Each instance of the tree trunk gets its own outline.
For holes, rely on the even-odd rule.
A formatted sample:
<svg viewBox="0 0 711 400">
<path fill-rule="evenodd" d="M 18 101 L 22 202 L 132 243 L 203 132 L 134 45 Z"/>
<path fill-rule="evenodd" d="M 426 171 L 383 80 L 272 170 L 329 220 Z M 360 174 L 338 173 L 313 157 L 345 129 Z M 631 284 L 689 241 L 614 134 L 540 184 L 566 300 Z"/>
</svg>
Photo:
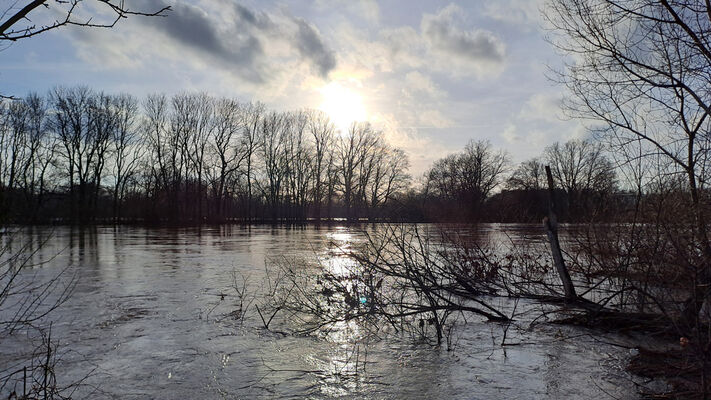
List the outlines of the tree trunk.
<svg viewBox="0 0 711 400">
<path fill-rule="evenodd" d="M 690 327 L 695 325 L 711 288 L 711 244 L 709 241 L 704 215 L 701 209 L 701 203 L 696 182 L 696 177 L 692 166 L 687 173 L 690 187 L 690 191 L 696 228 L 696 232 L 702 251 L 702 261 L 695 274 L 694 287 L 690 296 L 685 303 L 684 309 L 682 313 L 682 319 L 684 323 Z"/>
<path fill-rule="evenodd" d="M 559 242 L 557 220 L 555 212 L 554 191 L 553 177 L 549 166 L 545 167 L 548 182 L 549 198 L 549 216 L 544 218 L 543 223 L 551 246 L 552 256 L 558 273 L 562 282 L 566 299 L 571 300 L 577 299 L 577 295 L 569 273 L 565 264 Z"/>
</svg>

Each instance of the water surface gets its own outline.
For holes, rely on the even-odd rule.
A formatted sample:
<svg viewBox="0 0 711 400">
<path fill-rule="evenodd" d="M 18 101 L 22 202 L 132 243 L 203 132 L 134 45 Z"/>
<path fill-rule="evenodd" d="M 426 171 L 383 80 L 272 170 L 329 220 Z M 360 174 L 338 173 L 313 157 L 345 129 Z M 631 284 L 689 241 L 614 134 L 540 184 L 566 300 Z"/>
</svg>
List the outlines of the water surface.
<svg viewBox="0 0 711 400">
<path fill-rule="evenodd" d="M 205 398 L 421 398 L 433 399 L 636 398 L 635 387 L 623 366 L 630 355 L 627 349 L 607 343 L 625 338 L 605 337 L 577 328 L 545 324 L 529 325 L 539 313 L 540 306 L 523 300 L 516 305 L 509 299 L 492 299 L 494 305 L 510 312 L 515 305 L 519 315 L 507 334 L 507 347 L 500 346 L 505 326 L 472 317 L 458 327 L 451 351 L 393 335 L 379 341 L 360 341 L 357 326 L 345 326 L 328 336 L 286 336 L 263 329 L 256 313 L 248 312 L 242 319 L 229 316 L 236 306 L 231 286 L 234 272 L 248 277 L 255 289 L 264 278 L 265 264 L 275 259 L 318 259 L 338 263 L 343 249 L 364 239 L 358 227 L 313 227 L 225 226 L 182 229 L 128 227 L 67 228 L 27 228 L 17 242 L 51 236 L 34 257 L 45 262 L 27 270 L 24 275 L 46 280 L 68 266 L 64 276 L 76 276 L 76 286 L 71 299 L 47 317 L 52 321 L 52 337 L 60 341 L 61 361 L 57 373 L 61 384 L 91 373 L 74 397 L 138 399 Z M 539 226 L 489 225 L 479 227 L 477 233 L 494 241 L 519 243 L 540 240 Z M 6 338 L 0 352 L 0 365 L 21 366 L 26 355 L 22 339 Z"/>
</svg>

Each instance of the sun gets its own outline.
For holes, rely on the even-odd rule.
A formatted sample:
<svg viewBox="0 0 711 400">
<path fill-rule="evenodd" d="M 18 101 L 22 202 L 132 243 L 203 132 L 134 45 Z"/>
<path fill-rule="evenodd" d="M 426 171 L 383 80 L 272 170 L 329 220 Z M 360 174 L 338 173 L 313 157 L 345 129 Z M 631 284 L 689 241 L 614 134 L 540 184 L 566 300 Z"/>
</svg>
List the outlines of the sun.
<svg viewBox="0 0 711 400">
<path fill-rule="evenodd" d="M 357 121 L 365 121 L 367 116 L 366 110 L 363 102 L 363 98 L 357 91 L 347 87 L 338 82 L 332 82 L 320 89 L 323 100 L 319 108 L 328 114 L 335 126 L 340 130 L 342 134 L 346 133 L 352 122 Z"/>
</svg>

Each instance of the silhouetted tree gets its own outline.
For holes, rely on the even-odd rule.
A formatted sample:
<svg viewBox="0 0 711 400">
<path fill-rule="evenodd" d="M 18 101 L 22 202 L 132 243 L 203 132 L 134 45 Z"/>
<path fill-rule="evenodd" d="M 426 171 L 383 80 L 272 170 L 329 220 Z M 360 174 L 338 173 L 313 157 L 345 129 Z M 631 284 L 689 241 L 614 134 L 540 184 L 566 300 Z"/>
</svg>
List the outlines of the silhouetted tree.
<svg viewBox="0 0 711 400">
<path fill-rule="evenodd" d="M 690 246 L 679 244 L 689 267 L 687 271 L 695 282 L 684 313 L 688 321 L 694 322 L 711 290 L 711 247 L 704 208 L 708 201 L 704 188 L 709 170 L 708 165 L 711 101 L 709 70 L 711 63 L 711 18 L 711 5 L 707 2 L 680 0 L 549 0 L 546 16 L 554 28 L 552 41 L 563 54 L 576 56 L 568 59 L 560 78 L 572 94 L 566 105 L 572 115 L 594 121 L 620 152 L 637 151 L 628 144 L 640 144 L 643 150 L 635 156 L 657 160 L 660 154 L 673 168 L 666 167 L 658 172 L 684 174 L 689 205 L 680 207 L 689 210 L 691 218 L 689 224 Z"/>
<path fill-rule="evenodd" d="M 138 126 L 138 100 L 130 95 L 124 94 L 113 97 L 113 101 L 116 123 L 112 138 L 113 156 L 113 166 L 112 175 L 114 179 L 113 192 L 113 218 L 118 221 L 121 216 L 121 205 L 125 197 L 127 184 L 137 171 L 144 154 L 145 145 Z"/>
<path fill-rule="evenodd" d="M 231 185 L 235 183 L 236 177 L 247 155 L 241 136 L 244 128 L 244 116 L 243 107 L 237 101 L 230 99 L 221 99 L 216 102 L 215 117 L 215 128 L 211 137 L 209 153 L 214 160 L 211 167 L 207 169 L 212 188 L 212 193 L 216 203 L 216 213 L 219 218 L 225 217 L 227 199 L 232 191 Z"/>
<path fill-rule="evenodd" d="M 514 190 L 537 190 L 545 188 L 546 180 L 544 165 L 540 158 L 533 158 L 523 162 L 516 168 L 507 181 L 506 184 L 507 189 Z"/>
<path fill-rule="evenodd" d="M 560 185 L 567 194 L 568 208 L 574 216 L 580 216 L 596 206 L 600 206 L 602 198 L 614 192 L 615 186 L 615 175 L 614 166 L 604 154 L 602 143 L 585 140 L 572 140 L 562 144 L 556 143 L 546 148 L 544 155 L 545 163 L 550 166 L 556 185 Z"/>
<path fill-rule="evenodd" d="M 18 2 L 5 6 L 0 25 L 0 41 L 14 41 L 38 35 L 63 26 L 73 26 L 111 28 L 121 19 L 131 16 L 163 16 L 171 8 L 167 6 L 150 11 L 133 10 L 126 7 L 123 1 L 101 0 L 88 1 L 76 0 L 33 0 L 21 2 L 18 8 Z M 103 14 L 97 11 L 96 15 L 79 17 L 80 10 L 92 10 L 93 5 L 99 5 L 110 13 L 107 19 L 98 19 Z M 84 4 L 91 4 L 87 7 L 83 7 Z M 21 3 L 27 3 L 24 7 Z"/>
<path fill-rule="evenodd" d="M 435 162 L 433 166 L 426 175 L 428 195 L 440 201 L 453 206 L 458 206 L 457 212 L 464 213 L 460 217 L 471 218 L 476 217 L 483 203 L 493 190 L 501 184 L 508 164 L 507 153 L 494 151 L 489 143 L 485 141 L 470 141 L 462 152 L 450 155 Z"/>
<path fill-rule="evenodd" d="M 329 182 L 323 182 L 327 179 L 330 163 L 328 153 L 332 148 L 334 141 L 335 126 L 324 112 L 312 110 L 309 115 L 309 124 L 308 128 L 312 136 L 314 150 L 313 171 L 313 190 L 314 216 L 318 222 L 321 218 L 321 208 L 324 195 L 323 191 L 324 183 L 327 187 Z"/>
</svg>

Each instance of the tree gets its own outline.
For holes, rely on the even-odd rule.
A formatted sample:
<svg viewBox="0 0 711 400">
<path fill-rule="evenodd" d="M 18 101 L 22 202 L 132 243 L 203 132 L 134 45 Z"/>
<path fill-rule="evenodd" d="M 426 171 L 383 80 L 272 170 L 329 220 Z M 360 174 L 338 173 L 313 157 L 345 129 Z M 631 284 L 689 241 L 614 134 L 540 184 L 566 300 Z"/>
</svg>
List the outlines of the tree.
<svg viewBox="0 0 711 400">
<path fill-rule="evenodd" d="M 265 118 L 265 106 L 261 103 L 249 103 L 245 108 L 243 138 L 245 149 L 247 192 L 247 209 L 246 216 L 249 221 L 253 218 L 253 194 L 254 158 L 261 147 L 262 143 L 260 136 L 262 120 Z"/>
<path fill-rule="evenodd" d="M 72 221 L 77 221 L 77 207 L 85 211 L 87 207 L 87 196 L 92 177 L 97 151 L 97 146 L 101 146 L 101 138 L 95 137 L 94 132 L 91 112 L 94 93 L 86 87 L 76 87 L 71 89 L 57 88 L 52 92 L 51 100 L 54 110 L 53 115 L 52 128 L 62 147 L 60 154 L 63 158 L 70 190 L 70 217 Z M 89 216 L 82 213 L 82 219 Z"/>
<path fill-rule="evenodd" d="M 568 59 L 559 77 L 572 93 L 566 104 L 570 114 L 590 120 L 622 152 L 629 151 L 628 145 L 639 143 L 645 147 L 639 158 L 655 158 L 660 155 L 674 167 L 669 172 L 685 176 L 688 199 L 690 244 L 685 247 L 691 266 L 687 271 L 695 282 L 685 306 L 683 314 L 687 322 L 695 321 L 711 289 L 711 247 L 703 205 L 707 202 L 704 185 L 708 178 L 711 100 L 709 68 L 711 64 L 711 4 L 707 2 L 679 0 L 548 0 L 548 19 L 554 28 L 552 42 Z"/>
<path fill-rule="evenodd" d="M 107 154 L 111 145 L 114 133 L 117 129 L 118 121 L 118 115 L 114 106 L 114 102 L 112 97 L 103 93 L 101 93 L 92 97 L 89 111 L 90 119 L 89 132 L 95 159 L 93 163 L 93 167 L 91 185 L 93 192 L 90 207 L 94 216 L 96 215 L 103 174 L 107 159 Z"/>
<path fill-rule="evenodd" d="M 504 151 L 497 152 L 492 149 L 490 143 L 486 141 L 477 141 L 471 140 L 462 152 L 450 155 L 435 162 L 433 166 L 427 174 L 427 186 L 429 194 L 442 201 L 451 202 L 455 205 L 466 207 L 458 211 L 466 213 L 468 217 L 475 217 L 483 203 L 496 187 L 500 185 L 508 164 L 508 157 Z"/>
<path fill-rule="evenodd" d="M 261 139 L 262 142 L 260 146 L 266 180 L 266 188 L 265 192 L 267 202 L 270 207 L 272 222 L 279 216 L 278 207 L 280 203 L 287 166 L 288 161 L 286 155 L 286 138 L 288 134 L 290 116 L 286 114 L 272 111 L 263 118 L 262 132 Z"/>
<path fill-rule="evenodd" d="M 614 166 L 604 154 L 602 143 L 585 140 L 572 140 L 562 144 L 556 143 L 546 148 L 544 155 L 545 162 L 551 169 L 555 182 L 563 188 L 567 195 L 568 209 L 575 216 L 580 216 L 595 207 L 600 205 L 600 200 L 613 192 L 615 185 L 615 177 Z"/>
<path fill-rule="evenodd" d="M 244 121 L 243 107 L 238 101 L 230 99 L 220 99 L 215 102 L 215 127 L 210 140 L 210 147 L 208 152 L 215 159 L 214 166 L 215 171 L 211 173 L 208 167 L 208 177 L 212 181 L 213 193 L 216 204 L 216 215 L 224 219 L 227 199 L 230 191 L 229 184 L 234 181 L 235 177 L 247 155 L 244 148 L 244 144 L 239 140 L 243 129 Z"/>
<path fill-rule="evenodd" d="M 138 115 L 138 101 L 131 95 L 125 94 L 113 97 L 113 104 L 116 121 L 116 125 L 112 133 L 112 144 L 114 157 L 112 174 L 114 178 L 113 197 L 113 217 L 117 222 L 121 216 L 121 203 L 124 199 L 127 183 L 135 173 L 143 156 L 145 147 L 137 125 Z"/>
<path fill-rule="evenodd" d="M 307 204 L 307 199 L 309 192 L 309 186 L 311 182 L 313 169 L 312 165 L 314 156 L 312 147 L 307 137 L 307 127 L 309 124 L 309 114 L 304 111 L 299 111 L 290 114 L 290 128 L 287 136 L 285 150 L 288 161 L 287 166 L 287 200 L 290 211 L 288 216 L 293 219 L 303 220 L 306 216 Z"/>
<path fill-rule="evenodd" d="M 308 129 L 312 137 L 314 147 L 313 174 L 313 186 L 314 217 L 319 222 L 321 218 L 321 208 L 324 195 L 323 187 L 328 174 L 329 164 L 327 154 L 331 148 L 335 139 L 334 138 L 335 127 L 327 114 L 321 111 L 311 110 L 309 113 L 309 120 Z"/>
<path fill-rule="evenodd" d="M 375 145 L 380 134 L 375 131 L 369 123 L 363 123 L 353 122 L 349 128 L 348 134 L 339 141 L 337 150 L 338 156 L 337 160 L 340 177 L 340 182 L 342 186 L 343 199 L 346 210 L 346 216 L 348 220 L 352 220 L 356 218 L 354 211 L 355 202 L 359 199 L 359 183 L 363 183 L 364 175 L 370 172 L 370 168 L 366 164 L 371 153 L 370 149 Z"/>
<path fill-rule="evenodd" d="M 29 121 L 29 106 L 23 101 L 9 103 L 4 113 L 3 129 L 2 138 L 0 142 L 2 146 L 3 160 L 2 164 L 0 178 L 9 190 L 10 194 L 2 207 L 10 211 L 13 211 L 13 201 L 20 177 L 22 167 L 25 163 L 27 158 L 27 149 Z"/>
<path fill-rule="evenodd" d="M 203 178 L 205 171 L 205 160 L 208 143 L 214 129 L 213 119 L 214 107 L 214 99 L 203 93 L 198 94 L 180 94 L 173 97 L 172 102 L 173 110 L 171 126 L 178 138 L 180 149 L 185 165 L 185 207 L 191 206 L 194 200 L 197 200 L 197 205 L 193 207 L 193 221 L 201 221 L 203 216 Z M 193 196 L 191 197 L 191 187 Z"/>
<path fill-rule="evenodd" d="M 217 98 L 203 94 L 150 95 L 142 102 L 127 94 L 112 95 L 79 87 L 53 89 L 47 98 L 31 94 L 24 100 L 0 102 L 0 192 L 5 206 L 14 199 L 11 217 L 17 222 L 34 221 L 41 204 L 46 203 L 42 218 L 68 218 L 73 222 L 87 223 L 98 217 L 111 217 L 117 222 L 125 218 L 145 218 L 152 221 L 198 223 L 208 218 L 219 222 L 232 217 L 302 220 L 315 216 L 320 219 L 322 206 L 328 207 L 328 216 L 379 217 L 393 198 L 409 187 L 408 162 L 405 153 L 387 144 L 383 135 L 366 123 L 355 124 L 351 136 L 337 139 L 327 115 L 312 111 L 279 112 L 267 111 L 262 104 L 242 104 L 233 99 Z"/>
<path fill-rule="evenodd" d="M 378 208 L 386 205 L 395 193 L 401 192 L 407 188 L 410 181 L 410 176 L 406 173 L 409 166 L 409 161 L 404 151 L 392 147 L 382 142 L 380 145 L 374 148 L 374 153 L 372 158 L 370 179 L 367 183 L 366 199 L 368 204 L 369 218 L 373 218 Z"/>
<path fill-rule="evenodd" d="M 158 205 L 163 197 L 171 211 L 177 216 L 177 193 L 179 181 L 178 176 L 181 169 L 178 165 L 179 159 L 178 142 L 168 128 L 169 113 L 168 108 L 168 101 L 165 95 L 149 95 L 143 105 L 145 117 L 143 127 L 149 155 L 148 161 L 152 183 L 153 191 L 150 195 L 153 201 L 152 214 L 156 214 Z"/>
<path fill-rule="evenodd" d="M 5 7 L 0 24 L 0 41 L 15 41 L 35 36 L 63 26 L 72 26 L 110 28 L 115 26 L 118 21 L 129 16 L 164 16 L 171 6 L 165 6 L 155 11 L 134 11 L 125 6 L 124 1 L 104 0 L 34 0 L 27 2 L 25 6 L 18 9 L 17 2 Z M 108 19 L 98 20 L 94 16 L 102 14 L 96 10 L 102 8 L 97 6 L 102 6 L 114 15 Z M 80 11 L 88 11 L 90 16 L 79 16 Z M 41 10 L 47 11 L 42 15 Z M 43 21 L 38 24 L 37 20 Z"/>
<path fill-rule="evenodd" d="M 533 158 L 523 162 L 519 165 L 506 182 L 506 185 L 509 190 L 523 190 L 527 191 L 532 190 L 539 190 L 545 188 L 545 175 L 544 164 L 540 158 Z"/>
</svg>

